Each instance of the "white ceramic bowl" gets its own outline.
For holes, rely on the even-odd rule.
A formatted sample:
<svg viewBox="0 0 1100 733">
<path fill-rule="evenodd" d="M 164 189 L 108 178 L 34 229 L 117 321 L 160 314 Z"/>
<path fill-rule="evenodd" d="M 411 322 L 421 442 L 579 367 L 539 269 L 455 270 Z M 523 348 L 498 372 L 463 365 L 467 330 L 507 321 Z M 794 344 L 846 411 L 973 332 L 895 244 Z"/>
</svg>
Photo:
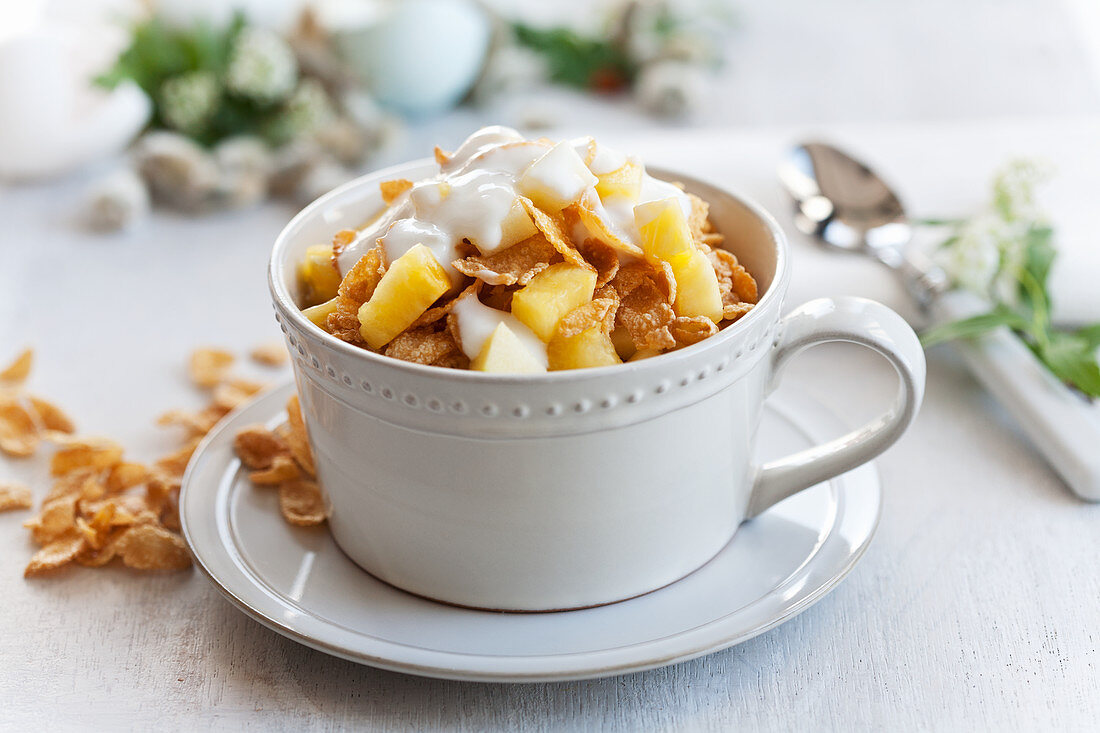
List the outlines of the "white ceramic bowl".
<svg viewBox="0 0 1100 733">
<path fill-rule="evenodd" d="M 296 265 L 309 245 L 330 241 L 335 231 L 360 225 L 383 206 L 377 183 L 392 178 L 423 179 L 435 173 L 434 163 L 420 161 L 366 175 L 317 200 L 291 220 L 275 244 L 269 275 L 276 316 L 286 336 L 335 540 L 351 559 L 378 578 L 409 592 L 453 604 L 503 610 L 542 611 L 584 607 L 622 600 L 660 588 L 692 572 L 719 552 L 743 521 L 793 493 L 866 462 L 893 443 L 909 425 L 922 400 L 925 365 L 918 339 L 906 323 L 884 305 L 853 298 L 815 300 L 781 318 L 789 271 L 787 244 L 776 223 L 755 205 L 686 175 L 655 170 L 657 177 L 678 181 L 710 203 L 712 221 L 759 283 L 762 299 L 750 313 L 712 338 L 678 351 L 625 365 L 533 375 L 498 375 L 417 365 L 374 354 L 331 337 L 302 316 L 296 304 Z M 897 369 L 901 383 L 896 403 L 877 420 L 848 436 L 762 467 L 749 463 L 762 405 L 784 360 L 808 345 L 837 340 L 861 343 L 883 354 Z"/>
</svg>

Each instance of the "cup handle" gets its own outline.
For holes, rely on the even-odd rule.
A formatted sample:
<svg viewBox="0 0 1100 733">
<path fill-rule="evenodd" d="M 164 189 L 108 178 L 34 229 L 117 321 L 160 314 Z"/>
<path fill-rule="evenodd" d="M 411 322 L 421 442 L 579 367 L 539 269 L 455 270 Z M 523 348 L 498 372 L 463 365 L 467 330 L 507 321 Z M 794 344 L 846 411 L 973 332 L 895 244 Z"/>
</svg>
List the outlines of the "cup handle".
<svg viewBox="0 0 1100 733">
<path fill-rule="evenodd" d="M 860 344 L 880 353 L 894 366 L 900 379 L 898 395 L 890 409 L 864 426 L 839 438 L 763 465 L 757 473 L 745 518 L 752 518 L 778 502 L 804 489 L 863 464 L 881 453 L 901 436 L 915 417 L 923 398 L 926 370 L 924 353 L 914 330 L 896 313 L 878 302 L 854 297 L 813 299 L 793 311 L 780 322 L 780 336 L 772 352 L 772 389 L 776 385 L 781 371 L 788 360 L 801 351 L 816 344 L 839 341 Z"/>
</svg>

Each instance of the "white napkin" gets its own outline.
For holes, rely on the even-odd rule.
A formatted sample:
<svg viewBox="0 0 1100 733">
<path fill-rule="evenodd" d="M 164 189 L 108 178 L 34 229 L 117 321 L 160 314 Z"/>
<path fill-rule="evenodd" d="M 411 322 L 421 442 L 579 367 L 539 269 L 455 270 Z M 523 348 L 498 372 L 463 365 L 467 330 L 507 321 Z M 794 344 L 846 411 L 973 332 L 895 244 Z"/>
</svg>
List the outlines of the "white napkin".
<svg viewBox="0 0 1100 733">
<path fill-rule="evenodd" d="M 790 225 L 790 203 L 774 178 L 776 165 L 791 144 L 812 138 L 835 143 L 866 161 L 893 184 L 913 217 L 964 216 L 977 211 L 989 199 L 991 174 L 1011 158 L 1023 156 L 1047 160 L 1055 166 L 1055 177 L 1043 190 L 1043 200 L 1055 223 L 1059 256 L 1050 275 L 1055 318 L 1062 323 L 1100 322 L 1100 227 L 1095 212 L 1100 211 L 1100 119 L 1080 118 L 897 125 L 837 126 L 814 128 L 677 130 L 658 134 L 604 132 L 597 137 L 613 147 L 640 155 L 649 164 L 680 171 L 713 182 L 755 199 L 774 215 L 790 236 L 794 255 L 791 302 L 820 295 L 854 294 L 877 299 L 910 315 L 913 311 L 904 292 L 884 268 L 854 256 L 818 250 Z"/>
</svg>

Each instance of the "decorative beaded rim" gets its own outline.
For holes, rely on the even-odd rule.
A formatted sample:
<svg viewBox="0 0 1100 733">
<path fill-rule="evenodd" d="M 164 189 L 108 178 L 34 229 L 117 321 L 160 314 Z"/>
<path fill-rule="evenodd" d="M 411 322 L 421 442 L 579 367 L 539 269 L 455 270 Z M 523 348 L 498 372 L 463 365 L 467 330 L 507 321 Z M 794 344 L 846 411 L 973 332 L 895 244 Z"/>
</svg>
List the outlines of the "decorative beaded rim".
<svg viewBox="0 0 1100 733">
<path fill-rule="evenodd" d="M 388 384 L 363 378 L 358 380 L 358 388 L 362 393 L 411 410 L 425 410 L 438 414 L 471 415 L 484 418 L 506 418 L 524 420 L 531 417 L 544 415 L 552 418 L 607 411 L 645 402 L 647 393 L 654 397 L 684 389 L 722 374 L 737 360 L 756 351 L 759 346 L 770 341 L 774 346 L 780 336 L 777 324 L 773 324 L 753 336 L 746 346 L 737 350 L 732 357 L 726 351 L 716 363 L 690 366 L 688 372 L 678 379 L 660 378 L 648 390 L 635 386 L 621 393 L 614 392 L 597 399 L 583 397 L 567 403 L 555 399 L 540 407 L 525 403 L 518 403 L 505 407 L 495 402 L 487 401 L 471 408 L 464 400 L 456 399 L 448 404 L 443 397 L 436 395 L 423 396 L 410 391 L 398 391 Z M 304 346 L 302 336 L 297 336 L 283 322 L 277 310 L 276 317 L 300 364 L 315 374 L 343 387 L 355 389 L 356 380 L 349 374 L 339 372 L 332 364 L 324 363 Z"/>
</svg>

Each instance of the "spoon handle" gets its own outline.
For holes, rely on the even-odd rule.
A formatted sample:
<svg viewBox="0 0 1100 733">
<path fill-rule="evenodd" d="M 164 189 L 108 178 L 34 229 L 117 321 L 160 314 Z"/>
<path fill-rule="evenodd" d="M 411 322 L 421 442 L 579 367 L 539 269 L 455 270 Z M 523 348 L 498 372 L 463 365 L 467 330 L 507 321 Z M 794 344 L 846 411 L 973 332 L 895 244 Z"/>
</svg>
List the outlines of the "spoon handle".
<svg viewBox="0 0 1100 733">
<path fill-rule="evenodd" d="M 1003 327 L 976 339 L 957 341 L 954 345 L 976 378 L 998 399 L 1070 488 L 1081 498 L 1100 502 L 1100 409 L 1058 380 L 1009 329 Z M 939 296 L 929 306 L 935 322 L 942 323 L 988 311 L 989 304 L 970 292 L 952 291 Z"/>
</svg>

